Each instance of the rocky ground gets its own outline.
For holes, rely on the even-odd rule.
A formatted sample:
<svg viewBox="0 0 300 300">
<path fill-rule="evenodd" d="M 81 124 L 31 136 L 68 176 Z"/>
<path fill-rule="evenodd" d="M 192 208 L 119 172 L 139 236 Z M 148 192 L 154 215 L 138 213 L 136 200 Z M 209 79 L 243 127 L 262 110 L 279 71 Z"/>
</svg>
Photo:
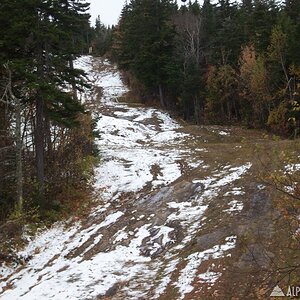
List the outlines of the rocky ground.
<svg viewBox="0 0 300 300">
<path fill-rule="evenodd" d="M 101 136 L 98 142 L 102 160 L 96 171 L 95 189 L 97 190 L 95 207 L 85 220 L 55 224 L 51 229 L 42 232 L 31 240 L 26 248 L 17 255 L 24 260 L 23 264 L 7 264 L 0 267 L 0 300 L 25 299 L 31 300 L 46 299 L 195 299 L 268 299 L 273 288 L 278 282 L 289 283 L 283 273 L 278 271 L 278 265 L 287 259 L 283 250 L 288 243 L 285 224 L 278 211 L 274 209 L 273 200 L 275 195 L 259 176 L 263 168 L 261 162 L 268 155 L 266 149 L 281 147 L 280 142 L 273 141 L 263 133 L 231 127 L 205 126 L 190 126 L 172 119 L 168 113 L 139 104 L 119 102 L 120 97 L 127 92 L 115 67 L 106 61 L 84 57 L 77 62 L 78 66 L 86 70 L 94 87 L 92 91 L 83 95 L 81 100 L 96 103 L 94 110 L 99 117 L 98 126 Z"/>
</svg>

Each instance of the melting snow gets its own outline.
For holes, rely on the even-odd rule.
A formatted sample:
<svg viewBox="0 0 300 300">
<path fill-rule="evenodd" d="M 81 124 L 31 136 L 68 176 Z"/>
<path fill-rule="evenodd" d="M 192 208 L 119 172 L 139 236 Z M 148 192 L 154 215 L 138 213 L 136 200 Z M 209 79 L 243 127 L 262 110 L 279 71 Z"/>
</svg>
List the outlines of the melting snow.
<svg viewBox="0 0 300 300">
<path fill-rule="evenodd" d="M 225 136 L 230 135 L 230 133 L 223 131 L 219 131 L 218 134 L 221 135 Z"/>
<path fill-rule="evenodd" d="M 222 245 L 217 245 L 210 249 L 201 252 L 197 252 L 190 255 L 186 258 L 187 263 L 186 267 L 180 272 L 180 276 L 177 283 L 175 285 L 179 290 L 181 296 L 180 299 L 184 298 L 185 294 L 192 292 L 194 288 L 192 284 L 196 276 L 197 270 L 201 263 L 209 259 L 217 259 L 223 256 L 225 252 L 235 247 L 236 241 L 236 236 L 230 236 L 225 239 L 226 243 Z"/>
<path fill-rule="evenodd" d="M 224 194 L 224 196 L 229 196 L 233 195 L 237 196 L 238 195 L 243 195 L 246 193 L 240 189 L 242 188 L 233 188 L 232 191 L 229 191 Z"/>
<path fill-rule="evenodd" d="M 167 287 L 171 282 L 171 276 L 174 271 L 175 271 L 177 266 L 180 261 L 179 259 L 174 259 L 176 260 L 173 260 L 165 267 L 162 279 L 157 288 L 156 287 L 155 299 L 159 298 L 160 295 L 164 292 Z"/>
<path fill-rule="evenodd" d="M 263 190 L 267 187 L 266 186 L 262 184 L 258 184 L 260 185 L 257 185 L 257 187 L 259 190 Z"/>
<path fill-rule="evenodd" d="M 85 299 L 91 297 L 95 297 L 107 291 L 107 289 L 120 280 L 128 280 L 142 270 L 143 266 L 141 263 L 151 260 L 140 255 L 140 246 L 144 238 L 150 235 L 148 228 L 151 224 L 146 224 L 139 229 L 130 243 L 128 247 L 122 246 L 117 246 L 115 250 L 106 253 L 104 252 L 97 253 L 92 260 L 81 260 L 77 257 L 68 260 L 63 253 L 68 254 L 70 246 L 65 249 L 66 237 L 71 237 L 74 233 L 74 229 L 70 230 L 66 235 L 56 228 L 48 231 L 51 237 L 46 238 L 46 234 L 43 234 L 43 243 L 39 236 L 32 245 L 36 249 L 37 246 L 40 250 L 29 263 L 30 268 L 20 272 L 17 275 L 18 283 L 14 289 L 1 295 L 1 300 L 21 299 L 38 300 L 42 298 L 50 299 L 68 299 L 72 290 L 72 299 Z M 102 226 L 108 226 L 117 220 L 118 212 L 102 222 Z M 48 264 L 52 256 L 56 264 Z M 129 261 L 135 262 L 135 264 L 128 265 Z M 55 261 L 55 255 L 60 254 Z M 122 270 L 122 275 L 116 274 Z"/>
<path fill-rule="evenodd" d="M 217 173 L 214 177 L 211 177 L 199 180 L 193 180 L 193 183 L 200 183 L 204 185 L 205 190 L 203 194 L 202 195 L 202 199 L 206 198 L 210 199 L 216 196 L 220 190 L 221 187 L 226 186 L 237 180 L 250 169 L 252 165 L 250 162 L 246 164 L 239 167 L 224 167 L 222 171 Z"/>
<path fill-rule="evenodd" d="M 209 271 L 206 272 L 198 275 L 198 277 L 199 279 L 204 282 L 212 285 L 220 278 L 222 274 L 220 273 L 213 272 Z"/>
<path fill-rule="evenodd" d="M 300 170 L 300 164 L 289 164 L 285 166 L 285 171 L 288 172 L 293 172 L 293 173 Z"/>
<path fill-rule="evenodd" d="M 224 210 L 224 212 L 235 212 L 239 211 L 238 212 L 242 210 L 243 208 L 243 203 L 235 200 L 232 200 L 232 201 L 228 203 L 229 207 L 229 208 Z"/>
<path fill-rule="evenodd" d="M 106 60 L 99 64 L 99 70 L 92 69 L 92 56 L 86 56 L 76 60 L 75 67 L 86 70 L 88 79 L 95 85 L 103 88 L 102 102 L 108 113 L 105 109 L 100 116 L 98 126 L 101 136 L 98 143 L 101 152 L 102 164 L 96 169 L 97 177 L 96 186 L 103 191 L 107 204 L 98 208 L 90 215 L 91 219 L 106 216 L 101 223 L 90 224 L 86 229 L 78 223 L 66 229 L 62 224 L 56 224 L 52 228 L 37 235 L 19 255 L 29 259 L 28 264 L 14 275 L 14 269 L 4 266 L 0 270 L 0 276 L 5 277 L 11 275 L 10 281 L 14 289 L 5 291 L 1 296 L 1 300 L 21 299 L 25 300 L 54 299 L 93 299 L 106 293 L 108 289 L 119 283 L 124 283 L 123 291 L 126 295 L 124 299 L 145 299 L 154 279 L 158 283 L 155 292 L 155 300 L 171 284 L 179 290 L 181 299 L 193 289 L 192 283 L 197 277 L 197 269 L 203 261 L 229 255 L 227 251 L 235 247 L 236 236 L 227 237 L 224 244 L 199 252 L 193 253 L 184 259 L 187 264 L 180 271 L 178 282 L 172 283 L 171 276 L 177 270 L 180 260 L 177 255 L 191 240 L 204 221 L 204 214 L 208 206 L 208 201 L 218 194 L 221 188 L 237 180 L 251 168 L 250 163 L 237 167 L 227 166 L 210 177 L 193 181 L 203 185 L 204 190 L 200 189 L 195 197 L 181 202 L 170 201 L 165 205 L 173 211 L 167 216 L 162 226 L 155 223 L 156 214 L 141 215 L 135 210 L 128 216 L 127 212 L 113 210 L 111 202 L 125 192 L 137 194 L 150 184 L 152 191 L 158 187 L 171 183 L 182 175 L 181 159 L 185 161 L 189 167 L 194 168 L 202 165 L 203 161 L 193 158 L 189 149 L 182 146 L 184 140 L 190 138 L 189 135 L 178 132 L 181 126 L 166 113 L 155 109 L 131 107 L 116 101 L 128 90 L 123 84 L 119 73 L 114 69 L 103 69 L 103 65 L 111 65 Z M 168 245 L 176 242 L 174 238 L 175 230 L 170 224 L 174 221 L 179 222 L 185 235 L 180 244 L 168 249 Z M 198 276 L 201 281 L 212 284 L 219 278 L 220 274 L 209 271 Z M 242 209 L 242 204 L 234 200 L 228 203 L 230 212 Z M 110 242 L 103 240 L 109 236 L 110 230 L 119 224 L 122 229 L 112 232 Z M 155 254 L 164 252 L 164 262 L 154 259 Z M 243 195 L 241 190 L 233 189 L 228 195 Z M 88 100 L 89 90 L 80 95 L 83 100 Z M 134 229 L 129 227 L 130 222 L 138 224 Z M 6 283 L 0 282 L 0 294 Z M 161 198 L 153 196 L 153 204 Z M 203 152 L 208 150 L 199 148 L 194 151 Z M 219 131 L 220 136 L 230 133 Z M 110 106 L 115 108 L 109 112 Z"/>
</svg>

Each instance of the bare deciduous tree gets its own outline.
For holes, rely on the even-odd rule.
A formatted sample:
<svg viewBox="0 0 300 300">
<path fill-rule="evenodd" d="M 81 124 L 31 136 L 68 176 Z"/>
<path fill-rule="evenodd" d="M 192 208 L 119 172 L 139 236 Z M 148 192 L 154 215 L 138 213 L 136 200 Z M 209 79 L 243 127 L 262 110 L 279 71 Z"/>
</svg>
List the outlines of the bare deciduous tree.
<svg viewBox="0 0 300 300">
<path fill-rule="evenodd" d="M 17 194 L 16 201 L 16 214 L 21 216 L 23 208 L 23 175 L 22 156 L 22 152 L 23 144 L 22 139 L 21 116 L 21 100 L 14 95 L 12 87 L 12 73 L 8 62 L 4 66 L 7 72 L 7 83 L 3 94 L 1 100 L 3 103 L 12 105 L 14 109 L 14 119 L 15 126 L 14 130 L 15 150 L 15 159 L 16 171 L 15 169 L 16 187 Z"/>
</svg>

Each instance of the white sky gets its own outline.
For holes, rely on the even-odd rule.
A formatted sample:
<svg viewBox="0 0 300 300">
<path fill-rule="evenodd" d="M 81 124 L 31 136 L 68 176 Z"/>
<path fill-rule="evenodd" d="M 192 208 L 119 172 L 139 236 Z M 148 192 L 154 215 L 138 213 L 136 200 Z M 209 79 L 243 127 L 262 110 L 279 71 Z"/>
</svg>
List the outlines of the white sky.
<svg viewBox="0 0 300 300">
<path fill-rule="evenodd" d="M 125 1 L 126 0 L 90 0 L 87 2 L 90 2 L 91 25 L 94 25 L 96 17 L 100 15 L 101 22 L 105 24 L 106 25 L 110 25 L 117 24 L 120 13 L 124 5 Z M 177 0 L 178 3 L 182 3 L 181 0 Z M 202 3 L 202 0 L 198 2 Z"/>
<path fill-rule="evenodd" d="M 87 1 L 91 3 L 90 8 L 91 20 L 91 24 L 94 25 L 96 17 L 100 15 L 101 22 L 105 24 L 106 25 L 112 25 L 117 23 L 120 15 L 120 13 L 124 5 L 125 1 L 126 0 L 88 0 L 90 1 Z"/>
</svg>

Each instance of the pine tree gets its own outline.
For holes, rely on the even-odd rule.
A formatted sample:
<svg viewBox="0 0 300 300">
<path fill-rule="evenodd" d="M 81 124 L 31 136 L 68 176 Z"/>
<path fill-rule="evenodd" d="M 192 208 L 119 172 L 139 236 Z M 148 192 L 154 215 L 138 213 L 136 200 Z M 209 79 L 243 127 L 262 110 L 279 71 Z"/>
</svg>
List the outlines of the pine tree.
<svg viewBox="0 0 300 300">
<path fill-rule="evenodd" d="M 251 42 L 253 42 L 258 52 L 261 53 L 266 52 L 268 46 L 270 42 L 270 38 L 273 26 L 275 25 L 278 14 L 278 7 L 274 5 L 274 1 L 270 0 L 254 0 L 252 19 L 253 34 L 251 38 Z"/>
<path fill-rule="evenodd" d="M 119 27 L 121 40 L 118 58 L 121 67 L 132 71 L 139 80 L 150 90 L 157 91 L 159 94 L 161 105 L 166 107 L 163 91 L 168 79 L 166 67 L 169 63 L 169 59 L 172 55 L 172 46 L 175 33 L 170 18 L 175 5 L 169 0 L 132 0 L 129 4 L 124 7 Z"/>
<path fill-rule="evenodd" d="M 113 30 L 114 29 L 109 26 L 106 27 L 101 21 L 100 16 L 98 16 L 95 21 L 95 25 L 92 32 L 92 38 L 93 52 L 97 54 L 98 55 L 102 56 L 108 52 L 111 47 L 112 41 L 112 34 Z"/>
<path fill-rule="evenodd" d="M 24 104 L 35 105 L 35 115 L 34 144 L 39 195 L 41 206 L 45 206 L 45 149 L 51 148 L 51 138 L 46 139 L 47 131 L 50 131 L 50 119 L 65 126 L 75 126 L 78 113 L 83 112 L 83 108 L 78 102 L 74 93 L 65 92 L 72 86 L 74 90 L 84 85 L 82 71 L 73 69 L 73 60 L 80 52 L 83 43 L 82 28 L 87 25 L 89 16 L 86 12 L 89 5 L 84 1 L 59 0 L 61 1 L 27 0 L 14 2 L 3 0 L 0 7 L 0 21 L 6 28 L 1 27 L 1 46 L 0 55 L 1 65 L 10 60 L 13 81 L 12 86 L 16 93 L 16 97 L 21 100 Z"/>
<path fill-rule="evenodd" d="M 221 62 L 223 64 L 236 64 L 238 55 L 240 51 L 241 40 L 242 38 L 241 34 L 240 25 L 238 22 L 238 7 L 236 3 L 232 4 L 227 0 L 219 0 L 218 5 L 216 8 L 216 23 L 217 31 L 215 37 L 215 61 Z"/>
<path fill-rule="evenodd" d="M 204 2 L 201 10 L 201 14 L 203 25 L 203 39 L 205 52 L 207 59 L 207 60 L 211 62 L 212 50 L 216 49 L 215 48 L 215 37 L 217 33 L 217 29 L 215 5 L 214 7 L 213 3 L 212 5 L 210 0 L 204 0 Z"/>
</svg>

